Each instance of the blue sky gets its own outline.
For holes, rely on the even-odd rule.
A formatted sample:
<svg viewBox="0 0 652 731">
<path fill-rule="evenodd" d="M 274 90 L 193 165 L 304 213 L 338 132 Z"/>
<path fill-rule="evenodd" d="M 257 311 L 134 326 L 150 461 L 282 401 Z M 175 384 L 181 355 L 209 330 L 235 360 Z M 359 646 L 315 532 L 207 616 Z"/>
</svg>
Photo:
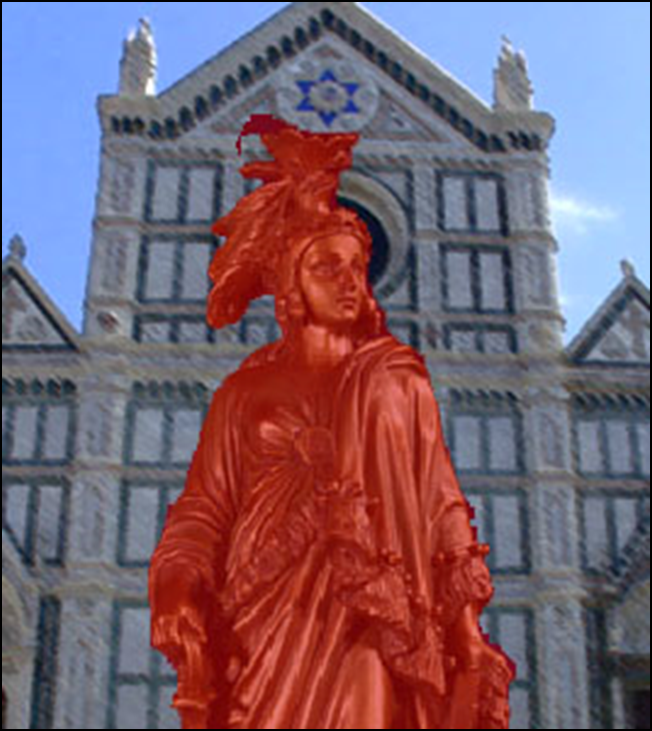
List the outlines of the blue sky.
<svg viewBox="0 0 652 731">
<path fill-rule="evenodd" d="M 630 258 L 642 280 L 649 286 L 650 220 L 650 3 L 646 2 L 366 2 L 365 6 L 487 103 L 492 102 L 492 75 L 503 34 L 526 53 L 535 90 L 535 107 L 555 116 L 558 128 L 550 151 L 555 229 L 560 246 L 559 275 L 569 341 L 621 279 L 620 260 Z M 167 87 L 289 3 L 273 2 L 160 2 L 2 2 L 2 240 L 4 257 L 11 236 L 18 231 L 28 244 L 28 266 L 75 326 L 80 327 L 97 182 L 100 137 L 95 105 L 97 96 L 116 92 L 122 41 L 141 15 L 151 18 L 159 54 L 159 91 Z"/>
</svg>

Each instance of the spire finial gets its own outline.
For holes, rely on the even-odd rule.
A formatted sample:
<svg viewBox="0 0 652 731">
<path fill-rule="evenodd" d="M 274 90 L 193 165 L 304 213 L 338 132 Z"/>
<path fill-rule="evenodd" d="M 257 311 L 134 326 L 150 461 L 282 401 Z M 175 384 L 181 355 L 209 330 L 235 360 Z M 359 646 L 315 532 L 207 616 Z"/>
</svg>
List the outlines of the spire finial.
<svg viewBox="0 0 652 731">
<path fill-rule="evenodd" d="M 10 239 L 9 248 L 10 257 L 21 262 L 26 258 L 27 252 L 27 248 L 23 238 L 17 234 Z"/>
<path fill-rule="evenodd" d="M 523 51 L 516 52 L 510 39 L 503 33 L 501 51 L 499 57 L 498 66 L 494 73 L 494 108 L 498 110 L 511 111 L 531 110 L 533 105 L 533 90 L 529 76 L 526 56 Z"/>
<path fill-rule="evenodd" d="M 621 260 L 621 269 L 624 276 L 629 279 L 636 277 L 636 270 L 634 265 L 631 260 L 627 259 Z"/>
<path fill-rule="evenodd" d="M 514 51 L 513 45 L 510 39 L 506 34 L 502 34 L 501 38 L 502 44 L 501 54 L 506 57 L 513 55 Z"/>
<path fill-rule="evenodd" d="M 143 16 L 139 21 L 138 29 L 130 32 L 123 45 L 123 54 L 120 66 L 120 94 L 132 96 L 153 96 L 156 92 L 157 54 L 150 20 Z"/>
</svg>

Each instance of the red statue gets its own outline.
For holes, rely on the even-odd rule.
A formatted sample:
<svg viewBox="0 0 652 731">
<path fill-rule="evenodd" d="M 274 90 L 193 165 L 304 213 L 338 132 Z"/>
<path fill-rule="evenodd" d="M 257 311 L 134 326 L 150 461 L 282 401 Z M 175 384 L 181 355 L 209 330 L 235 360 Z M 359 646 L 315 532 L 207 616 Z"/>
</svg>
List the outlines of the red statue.
<svg viewBox="0 0 652 731">
<path fill-rule="evenodd" d="M 152 558 L 149 579 L 153 646 L 166 655 L 179 673 L 175 704 L 185 729 L 507 729 L 509 725 L 508 688 L 515 676 L 515 664 L 480 632 L 478 616 L 494 592 L 484 557 L 489 547 L 478 543 L 470 506 L 461 492 L 442 433 L 440 414 L 423 356 L 388 333 L 385 316 L 373 296 L 367 274 L 372 244 L 367 228 L 353 212 L 336 204 L 339 173 L 350 167 L 357 134 L 312 134 L 265 115 L 252 117 L 242 134 L 260 134 L 273 160 L 244 165 L 241 173 L 264 182 L 214 225 L 214 233 L 227 237 L 209 269 L 214 285 L 208 304 L 208 322 L 217 329 L 239 321 L 251 300 L 272 293 L 283 337 L 253 354 L 216 390 L 181 497 L 170 507 L 161 540 Z"/>
</svg>

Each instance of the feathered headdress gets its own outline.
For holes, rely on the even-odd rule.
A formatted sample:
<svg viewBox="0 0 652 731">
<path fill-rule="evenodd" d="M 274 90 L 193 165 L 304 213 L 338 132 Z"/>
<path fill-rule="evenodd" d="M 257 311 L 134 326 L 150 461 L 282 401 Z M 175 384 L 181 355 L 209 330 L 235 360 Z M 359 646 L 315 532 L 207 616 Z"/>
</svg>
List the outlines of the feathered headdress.
<svg viewBox="0 0 652 731">
<path fill-rule="evenodd" d="M 212 327 L 218 329 L 237 322 L 242 318 L 251 300 L 270 294 L 278 295 L 291 285 L 290 270 L 298 245 L 337 232 L 347 231 L 361 239 L 369 255 L 371 248 L 371 238 L 365 226 L 353 212 L 337 205 L 337 192 L 340 174 L 352 165 L 352 149 L 359 139 L 356 133 L 313 133 L 302 130 L 270 115 L 253 115 L 243 129 L 236 146 L 240 155 L 242 136 L 258 133 L 274 160 L 248 163 L 239 170 L 244 178 L 263 180 L 263 185 L 240 200 L 230 213 L 216 221 L 212 228 L 214 233 L 227 239 L 225 245 L 216 252 L 208 273 L 214 284 L 209 297 L 207 319 Z"/>
</svg>

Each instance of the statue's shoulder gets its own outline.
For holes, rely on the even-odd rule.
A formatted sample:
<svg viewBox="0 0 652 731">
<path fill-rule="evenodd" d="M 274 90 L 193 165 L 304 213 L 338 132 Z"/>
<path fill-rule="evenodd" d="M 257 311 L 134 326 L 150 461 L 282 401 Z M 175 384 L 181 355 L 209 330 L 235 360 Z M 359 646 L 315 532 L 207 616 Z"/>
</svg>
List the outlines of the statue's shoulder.
<svg viewBox="0 0 652 731">
<path fill-rule="evenodd" d="M 393 334 L 386 334 L 368 341 L 356 351 L 354 359 L 360 367 L 364 367 L 380 375 L 402 372 L 418 374 L 428 377 L 428 370 L 424 356 L 412 347 L 400 341 Z"/>
<path fill-rule="evenodd" d="M 244 372 L 263 367 L 273 366 L 277 361 L 285 342 L 281 339 L 265 345 L 255 351 L 245 358 L 237 372 Z"/>
<path fill-rule="evenodd" d="M 252 396 L 259 388 L 267 387 L 270 381 L 280 370 L 276 355 L 279 351 L 279 343 L 275 342 L 258 349 L 246 357 L 236 370 L 228 374 L 222 382 L 221 388 L 230 393 L 241 396 Z"/>
<path fill-rule="evenodd" d="M 356 373 L 383 379 L 388 379 L 419 376 L 429 379 L 428 371 L 424 357 L 412 347 L 400 341 L 393 334 L 389 333 L 372 338 L 358 347 L 349 360 L 343 373 L 347 376 Z M 260 386 L 268 390 L 269 384 L 287 378 L 287 370 L 279 356 L 282 343 L 277 341 L 259 349 L 247 357 L 241 364 L 238 369 L 227 376 L 222 386 L 239 392 L 252 394 L 256 392 Z"/>
<path fill-rule="evenodd" d="M 418 351 L 390 335 L 380 337 L 368 342 L 357 351 L 343 379 L 341 395 L 357 403 L 363 401 L 381 410 L 390 404 L 394 415 L 398 414 L 403 407 L 407 408 L 416 399 L 423 403 L 423 408 L 434 402 L 434 391 L 430 375 L 424 358 Z M 408 411 L 403 412 L 407 417 Z"/>
</svg>

